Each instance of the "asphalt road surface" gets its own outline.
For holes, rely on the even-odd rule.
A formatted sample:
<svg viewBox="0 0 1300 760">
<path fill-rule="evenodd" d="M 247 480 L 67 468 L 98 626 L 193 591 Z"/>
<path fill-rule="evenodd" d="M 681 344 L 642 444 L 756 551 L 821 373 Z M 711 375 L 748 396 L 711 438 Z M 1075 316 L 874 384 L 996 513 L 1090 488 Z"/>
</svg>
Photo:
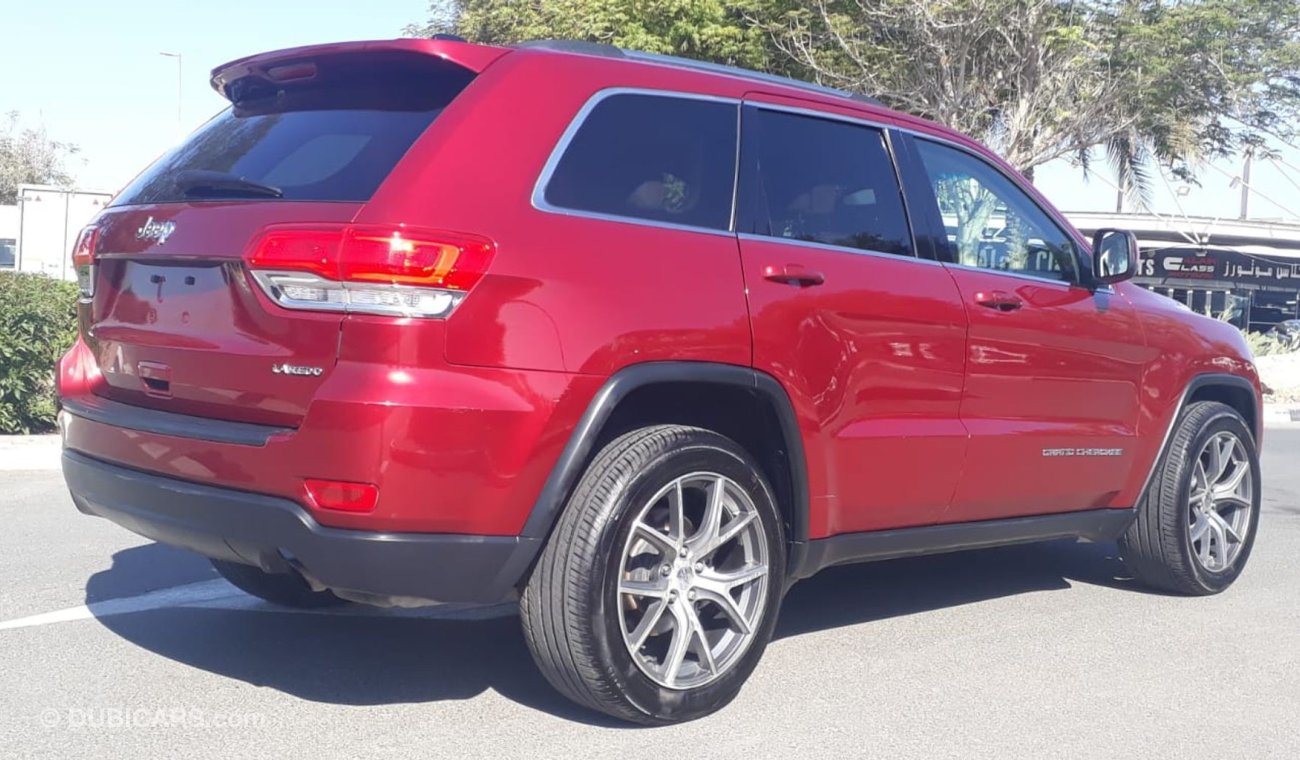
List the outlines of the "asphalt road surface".
<svg viewBox="0 0 1300 760">
<path fill-rule="evenodd" d="M 1268 429 L 1265 439 L 1263 519 L 1256 549 L 1238 585 L 1218 597 L 1186 600 L 1134 589 L 1110 545 L 1054 543 L 833 569 L 797 586 L 787 598 L 775 641 L 739 699 L 719 714 L 687 725 L 659 729 L 627 728 L 572 706 L 552 692 L 533 667 L 511 608 L 380 613 L 359 607 L 326 614 L 282 611 L 253 600 L 223 583 L 199 557 L 143 541 L 110 523 L 77 514 L 56 471 L 0 472 L 0 757 L 13 757 L 439 757 L 761 758 L 765 757 L 996 758 L 1297 758 L 1300 747 L 1300 427 Z"/>
</svg>

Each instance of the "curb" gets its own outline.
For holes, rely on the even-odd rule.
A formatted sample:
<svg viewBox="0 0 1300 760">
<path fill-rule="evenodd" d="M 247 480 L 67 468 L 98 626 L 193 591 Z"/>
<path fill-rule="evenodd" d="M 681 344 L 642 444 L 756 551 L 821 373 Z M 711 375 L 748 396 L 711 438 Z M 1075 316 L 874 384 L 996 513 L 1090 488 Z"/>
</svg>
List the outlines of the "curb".
<svg viewBox="0 0 1300 760">
<path fill-rule="evenodd" d="M 1263 419 L 1266 424 L 1273 423 L 1289 423 L 1300 422 L 1300 406 L 1288 404 L 1272 404 L 1266 403 L 1264 406 Z"/>
<path fill-rule="evenodd" d="M 0 436 L 0 471 L 44 471 L 60 469 L 61 437 L 56 433 L 46 435 L 22 435 Z"/>
</svg>

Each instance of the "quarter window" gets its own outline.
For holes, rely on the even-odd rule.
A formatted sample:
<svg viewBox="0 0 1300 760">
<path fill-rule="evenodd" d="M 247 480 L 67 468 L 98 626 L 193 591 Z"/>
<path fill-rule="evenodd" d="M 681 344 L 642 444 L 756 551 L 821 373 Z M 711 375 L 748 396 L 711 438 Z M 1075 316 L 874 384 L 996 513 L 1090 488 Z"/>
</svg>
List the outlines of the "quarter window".
<svg viewBox="0 0 1300 760">
<path fill-rule="evenodd" d="M 753 158 L 748 160 L 740 232 L 893 254 L 912 255 L 913 247 L 897 177 L 881 131 L 861 125 L 759 108 L 746 121 L 746 152 L 753 150 Z"/>
<path fill-rule="evenodd" d="M 550 206 L 607 215 L 721 230 L 730 230 L 734 187 L 738 105 L 723 102 L 631 93 L 608 96 L 594 107 L 573 136 L 544 189 L 544 199 Z"/>
<path fill-rule="evenodd" d="M 925 140 L 916 140 L 916 145 L 934 191 L 945 227 L 953 261 L 966 266 L 1022 273 L 1070 282 L 1078 282 L 1077 253 L 1073 240 L 1025 193 L 999 171 L 969 153 Z"/>
</svg>

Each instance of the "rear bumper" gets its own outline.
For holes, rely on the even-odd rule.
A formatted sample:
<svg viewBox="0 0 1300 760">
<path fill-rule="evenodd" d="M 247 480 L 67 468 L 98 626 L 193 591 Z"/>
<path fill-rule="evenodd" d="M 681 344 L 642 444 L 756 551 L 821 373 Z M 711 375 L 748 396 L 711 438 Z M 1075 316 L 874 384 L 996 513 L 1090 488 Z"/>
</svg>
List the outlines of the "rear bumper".
<svg viewBox="0 0 1300 760">
<path fill-rule="evenodd" d="M 395 356 L 372 362 L 342 360 L 328 370 L 304 417 L 292 428 L 190 415 L 187 409 L 160 399 L 140 406 L 106 398 L 95 392 L 103 383 L 90 349 L 80 340 L 61 362 L 59 379 L 64 447 L 100 461 L 168 478 L 292 501 L 320 526 L 389 534 L 415 533 L 513 537 L 522 532 L 539 494 L 573 429 L 603 380 L 599 377 L 556 372 L 451 366 L 427 354 L 440 340 L 416 341 L 418 330 L 402 327 L 393 341 L 364 331 L 370 344 L 390 347 Z M 306 478 L 373 484 L 381 493 L 375 510 L 363 513 L 320 509 L 304 492 Z M 249 400 L 274 398 L 274 383 L 269 381 L 267 393 Z"/>
<path fill-rule="evenodd" d="M 369 532 L 321 526 L 295 501 L 163 477 L 103 462 L 65 449 L 62 467 L 75 504 L 83 513 L 104 517 L 142 536 L 212 557 L 256 565 L 271 571 L 287 570 L 290 561 L 311 577 L 330 588 L 383 596 L 414 597 L 442 602 L 492 603 L 510 599 L 541 546 L 539 540 L 519 537 Z"/>
</svg>

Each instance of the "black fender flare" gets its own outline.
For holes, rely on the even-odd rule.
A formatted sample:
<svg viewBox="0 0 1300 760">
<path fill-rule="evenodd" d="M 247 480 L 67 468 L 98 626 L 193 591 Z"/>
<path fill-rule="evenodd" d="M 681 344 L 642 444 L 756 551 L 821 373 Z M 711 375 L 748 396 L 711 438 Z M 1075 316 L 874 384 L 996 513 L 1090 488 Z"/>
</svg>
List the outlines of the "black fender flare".
<svg viewBox="0 0 1300 760">
<path fill-rule="evenodd" d="M 790 468 L 789 478 L 792 492 L 790 541 L 794 544 L 806 543 L 809 523 L 809 503 L 807 466 L 802 439 L 793 406 L 786 391 L 774 377 L 749 367 L 728 364 L 704 362 L 662 361 L 631 365 L 613 374 L 596 393 L 574 430 L 545 483 L 521 532 L 522 537 L 544 540 L 548 537 L 591 456 L 602 429 L 621 402 L 633 391 L 646 386 L 668 383 L 695 383 L 733 386 L 756 394 L 771 405 L 784 437 Z"/>
<path fill-rule="evenodd" d="M 1224 373 L 1205 373 L 1194 376 L 1183 390 L 1165 431 L 1163 438 L 1136 498 L 1139 505 L 1145 496 L 1166 454 L 1176 428 L 1192 398 L 1198 390 L 1208 387 L 1221 386 L 1247 391 L 1253 407 L 1251 417 L 1246 419 L 1247 425 L 1258 442 L 1263 424 L 1263 412 L 1261 400 L 1257 396 L 1255 387 L 1246 377 Z"/>
</svg>

